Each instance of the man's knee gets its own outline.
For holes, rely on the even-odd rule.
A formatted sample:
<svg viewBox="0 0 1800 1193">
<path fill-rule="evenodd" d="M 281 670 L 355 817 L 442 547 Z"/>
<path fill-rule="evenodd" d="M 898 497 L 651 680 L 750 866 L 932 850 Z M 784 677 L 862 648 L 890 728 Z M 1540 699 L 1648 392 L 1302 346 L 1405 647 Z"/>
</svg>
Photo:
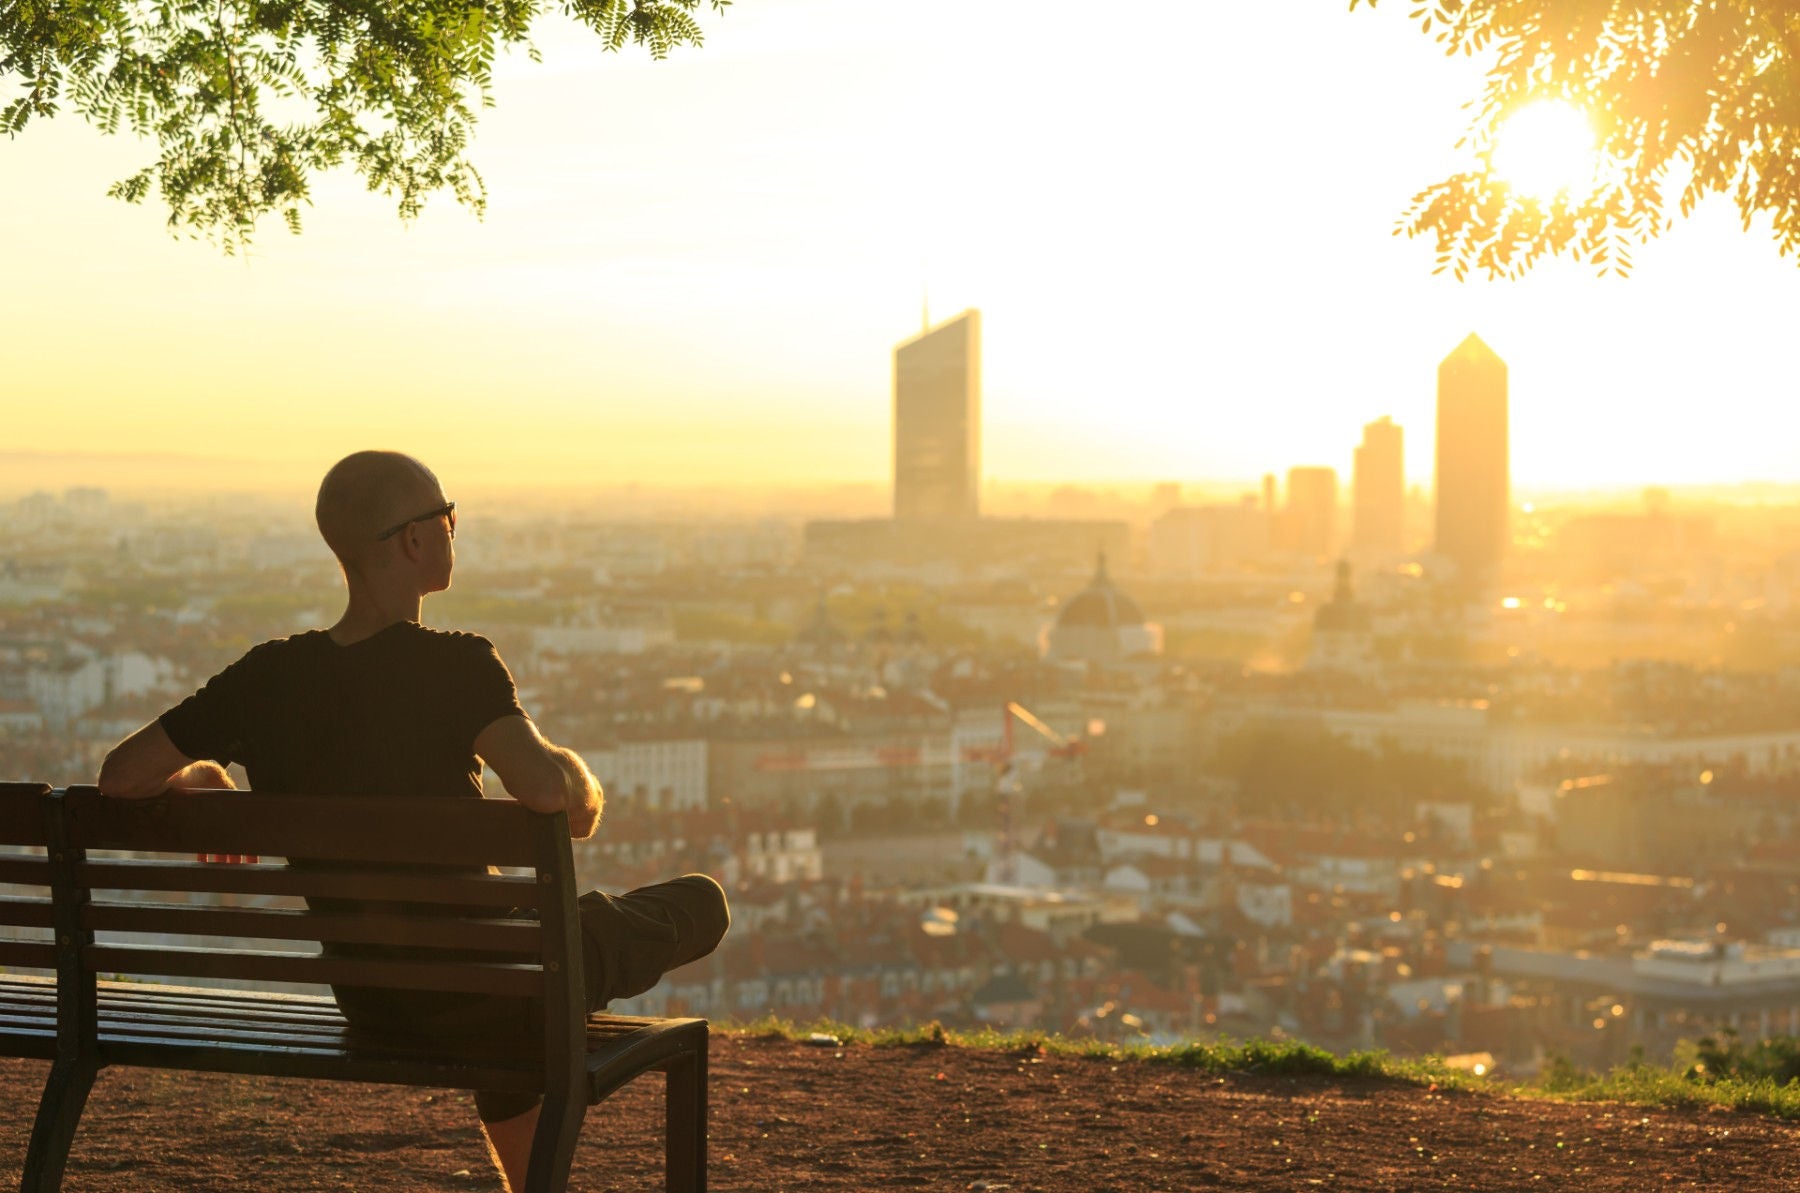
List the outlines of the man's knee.
<svg viewBox="0 0 1800 1193">
<path fill-rule="evenodd" d="M 708 875 L 695 873 L 683 876 L 675 881 L 691 888 L 688 903 L 696 934 L 696 943 L 704 946 L 704 951 L 709 953 L 719 945 L 730 927 L 730 911 L 726 894 L 722 886 Z"/>
</svg>

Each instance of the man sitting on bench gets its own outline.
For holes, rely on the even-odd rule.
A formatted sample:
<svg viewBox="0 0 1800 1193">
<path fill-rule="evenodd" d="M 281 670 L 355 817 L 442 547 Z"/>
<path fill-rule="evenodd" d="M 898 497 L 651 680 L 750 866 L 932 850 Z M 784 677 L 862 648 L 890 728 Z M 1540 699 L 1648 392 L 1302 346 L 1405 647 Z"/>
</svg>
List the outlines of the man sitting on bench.
<svg viewBox="0 0 1800 1193">
<path fill-rule="evenodd" d="M 364 451 L 344 458 L 328 472 L 318 492 L 318 528 L 343 569 L 349 591 L 346 611 L 332 627 L 263 643 L 216 675 L 192 696 L 119 744 L 105 759 L 97 785 L 106 795 L 141 799 L 171 789 L 232 786 L 223 767 L 240 761 L 254 790 L 282 794 L 480 796 L 483 760 L 499 776 L 510 796 L 538 812 L 566 810 L 576 839 L 591 837 L 600 819 L 603 792 L 578 754 L 547 742 L 518 702 L 512 676 L 489 641 L 474 634 L 428 629 L 420 623 L 422 597 L 450 587 L 457 510 L 424 464 L 398 452 Z M 613 897 L 595 890 L 579 898 L 588 1009 L 644 992 L 667 971 L 713 952 L 730 924 L 724 892 L 710 876 L 692 874 Z M 354 1026 L 431 1035 L 517 1036 L 523 1048 L 539 1037 L 532 1005 L 519 998 L 334 987 L 339 1007 Z M 475 1101 L 492 1157 L 510 1188 L 522 1188 L 540 1099 L 503 1092 L 478 1090 Z M 335 955 L 371 955 L 370 946 L 328 946 Z"/>
</svg>

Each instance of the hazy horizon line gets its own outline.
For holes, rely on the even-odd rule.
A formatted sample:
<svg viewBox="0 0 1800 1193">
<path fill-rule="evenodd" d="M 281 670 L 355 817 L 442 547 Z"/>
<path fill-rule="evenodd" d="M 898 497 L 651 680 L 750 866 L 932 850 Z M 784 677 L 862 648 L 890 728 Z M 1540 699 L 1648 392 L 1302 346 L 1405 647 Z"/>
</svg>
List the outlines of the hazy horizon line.
<svg viewBox="0 0 1800 1193">
<path fill-rule="evenodd" d="M 14 474 L 0 481 L 0 499 L 11 500 L 37 492 L 57 493 L 71 488 L 98 487 L 121 499 L 141 495 L 161 498 L 238 493 L 280 496 L 312 493 L 316 485 L 311 465 L 260 458 L 167 451 L 121 452 L 12 448 L 0 450 L 0 471 Z M 489 495 L 576 494 L 660 496 L 746 494 L 797 496 L 859 492 L 876 498 L 891 490 L 891 477 L 703 481 L 616 480 L 603 483 L 564 480 L 496 481 L 456 486 L 464 491 Z M 1073 479 L 989 476 L 982 481 L 983 493 L 998 490 L 1047 497 L 1062 489 L 1125 500 L 1144 499 L 1160 485 L 1179 485 L 1184 504 L 1228 504 L 1233 496 L 1260 496 L 1262 477 L 1256 476 L 1212 478 L 1128 477 Z M 1514 504 L 1545 500 L 1616 500 L 1659 488 L 1674 496 L 1745 497 L 1760 494 L 1800 497 L 1800 480 L 1753 479 L 1676 482 L 1645 480 L 1598 485 L 1514 483 Z M 71 467 L 72 475 L 21 477 L 9 465 L 41 468 Z M 1408 477 L 1408 488 L 1430 491 L 1430 481 Z M 92 470 L 110 468 L 134 474 L 128 477 L 97 475 Z M 146 468 L 172 472 L 166 479 L 145 477 Z M 1345 505 L 1351 485 L 1341 486 Z M 196 468 L 213 475 L 196 476 Z"/>
</svg>

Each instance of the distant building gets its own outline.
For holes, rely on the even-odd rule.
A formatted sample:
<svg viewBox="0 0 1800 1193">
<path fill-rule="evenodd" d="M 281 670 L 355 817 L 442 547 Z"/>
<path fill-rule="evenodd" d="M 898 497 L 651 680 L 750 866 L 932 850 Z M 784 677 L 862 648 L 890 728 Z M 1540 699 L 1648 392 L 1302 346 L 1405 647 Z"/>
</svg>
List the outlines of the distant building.
<svg viewBox="0 0 1800 1193">
<path fill-rule="evenodd" d="M 709 774 L 708 741 L 700 739 L 622 741 L 580 753 L 608 796 L 634 800 L 641 812 L 700 811 L 709 807 Z"/>
<path fill-rule="evenodd" d="M 1353 472 L 1353 510 L 1352 543 L 1356 554 L 1370 559 L 1396 556 L 1404 551 L 1405 484 L 1402 429 L 1387 416 L 1363 427 L 1363 443 L 1355 449 Z"/>
<path fill-rule="evenodd" d="M 1102 551 L 1090 586 L 1067 601 L 1043 637 L 1044 656 L 1054 661 L 1109 662 L 1160 655 L 1162 648 L 1162 627 L 1147 622 L 1135 602 L 1111 583 Z"/>
<path fill-rule="evenodd" d="M 901 521 L 973 519 L 979 515 L 980 419 L 980 312 L 971 309 L 898 345 L 894 355 L 894 517 Z"/>
<path fill-rule="evenodd" d="M 1131 527 L 1124 521 L 1087 521 L 1029 518 L 982 518 L 970 520 L 942 519 L 927 520 L 875 519 L 806 522 L 803 529 L 803 561 L 808 570 L 830 574 L 850 574 L 859 578 L 909 578 L 930 583 L 951 583 L 959 577 L 1002 571 L 1060 571 L 1086 568 L 1097 543 L 1110 554 L 1126 556 L 1131 548 Z"/>
<path fill-rule="evenodd" d="M 1288 547 L 1307 556 L 1326 556 L 1334 551 L 1336 543 L 1337 477 L 1335 470 L 1327 467 L 1294 467 L 1289 470 L 1286 535 Z"/>
<path fill-rule="evenodd" d="M 1191 578 L 1264 557 L 1270 547 L 1268 518 L 1252 495 L 1238 505 L 1176 506 L 1153 520 L 1149 528 L 1147 546 L 1150 565 L 1159 574 Z"/>
<path fill-rule="evenodd" d="M 1506 552 L 1509 536 L 1508 374 L 1506 364 L 1473 333 L 1439 364 L 1438 376 L 1436 451 L 1436 502 L 1435 553 L 1453 562 L 1462 583 L 1476 585 L 1493 579 Z"/>
</svg>

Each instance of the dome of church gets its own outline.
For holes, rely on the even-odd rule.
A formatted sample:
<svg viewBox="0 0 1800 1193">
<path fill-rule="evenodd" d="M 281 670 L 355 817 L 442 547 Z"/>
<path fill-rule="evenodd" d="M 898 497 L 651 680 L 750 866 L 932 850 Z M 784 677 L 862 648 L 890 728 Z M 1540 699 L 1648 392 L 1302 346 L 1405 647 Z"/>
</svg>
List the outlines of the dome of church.
<svg viewBox="0 0 1800 1193">
<path fill-rule="evenodd" d="M 1107 572 L 1104 552 L 1100 554 L 1093 579 L 1086 588 L 1067 601 L 1044 637 L 1045 656 L 1055 660 L 1106 661 L 1161 653 L 1161 627 L 1147 623 L 1137 603 L 1113 584 Z"/>
<path fill-rule="evenodd" d="M 1112 629 L 1124 625 L 1141 625 L 1145 619 L 1135 601 L 1113 585 L 1107 573 L 1104 554 L 1102 553 L 1094 576 L 1088 587 L 1067 602 L 1057 616 L 1056 627 L 1088 627 Z"/>
</svg>

